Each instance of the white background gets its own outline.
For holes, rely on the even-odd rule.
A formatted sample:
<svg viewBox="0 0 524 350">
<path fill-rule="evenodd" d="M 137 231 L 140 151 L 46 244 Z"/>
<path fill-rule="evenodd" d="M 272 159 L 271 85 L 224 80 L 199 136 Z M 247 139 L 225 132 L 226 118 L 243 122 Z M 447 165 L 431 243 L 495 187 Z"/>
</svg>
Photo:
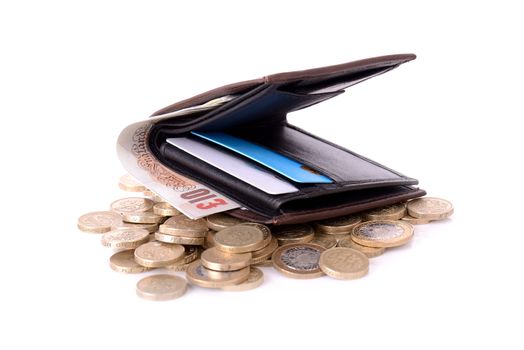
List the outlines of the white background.
<svg viewBox="0 0 524 350">
<path fill-rule="evenodd" d="M 2 234 L 0 300 L 0 349 L 31 347 L 92 349 L 98 347 L 153 349 L 164 348 L 329 348 L 436 348 L 488 346 L 507 349 L 522 348 L 523 281 L 522 168 L 522 85 L 523 81 L 522 12 L 510 1 L 438 1 L 431 6 L 419 1 L 349 2 L 307 1 L 216 2 L 134 1 L 3 1 L 0 6 L 0 111 L 1 125 Z M 414 52 L 419 59 L 350 89 L 346 94 L 290 116 L 291 122 L 420 180 L 430 195 L 446 198 L 454 202 L 456 214 L 445 222 L 416 227 L 416 238 L 408 245 L 372 260 L 369 275 L 357 281 L 339 281 L 328 278 L 300 281 L 285 278 L 266 268 L 266 284 L 251 292 L 229 293 L 191 288 L 183 298 L 169 302 L 148 302 L 135 297 L 135 283 L 141 276 L 116 274 L 108 266 L 109 251 L 99 245 L 99 236 L 78 232 L 76 218 L 86 212 L 107 209 L 110 202 L 125 195 L 116 186 L 122 171 L 114 147 L 121 128 L 169 104 L 218 86 L 277 72 L 310 68 L 381 55 Z"/>
</svg>

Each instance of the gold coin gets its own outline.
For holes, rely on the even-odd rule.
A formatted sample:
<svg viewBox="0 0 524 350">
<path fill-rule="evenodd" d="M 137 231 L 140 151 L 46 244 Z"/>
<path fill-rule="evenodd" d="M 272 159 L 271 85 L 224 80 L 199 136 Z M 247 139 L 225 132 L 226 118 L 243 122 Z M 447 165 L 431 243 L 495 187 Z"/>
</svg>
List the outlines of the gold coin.
<svg viewBox="0 0 524 350">
<path fill-rule="evenodd" d="M 273 267 L 273 264 L 271 258 L 267 259 L 252 265 L 251 268 L 255 267 L 253 266 L 260 267 Z"/>
<path fill-rule="evenodd" d="M 190 264 L 186 272 L 186 277 L 191 284 L 207 288 L 222 288 L 227 286 L 241 283 L 248 279 L 250 270 L 250 268 L 246 267 L 240 270 L 223 272 L 210 270 L 206 268 L 202 265 L 201 260 L 196 260 Z"/>
<path fill-rule="evenodd" d="M 217 231 L 211 230 L 206 234 L 204 246 L 207 249 L 215 246 L 214 237 Z"/>
<path fill-rule="evenodd" d="M 217 271 L 233 271 L 241 269 L 246 267 L 250 265 L 252 260 L 252 256 L 250 252 L 246 253 L 228 253 L 220 250 L 215 247 L 205 250 L 201 255 L 201 262 L 203 266 L 209 269 Z"/>
<path fill-rule="evenodd" d="M 165 216 L 171 216 L 180 215 L 181 213 L 175 208 L 168 203 L 166 202 L 159 202 L 154 204 L 153 208 L 153 212 L 158 215 Z"/>
<path fill-rule="evenodd" d="M 400 220 L 405 221 L 413 225 L 428 224 L 431 220 L 428 219 L 418 218 L 413 217 L 408 214 L 407 214 Z"/>
<path fill-rule="evenodd" d="M 145 190 L 147 191 L 143 191 L 144 196 L 148 197 L 150 199 L 154 202 L 156 203 L 161 202 L 165 202 L 167 201 L 160 196 L 159 196 L 155 193 L 149 190 Z"/>
<path fill-rule="evenodd" d="M 131 198 L 126 198 L 115 201 L 111 204 L 111 210 L 120 214 L 130 213 L 137 212 L 143 212 L 151 210 L 153 207 L 154 202 L 146 198 L 134 197 L 129 197 Z"/>
<path fill-rule="evenodd" d="M 266 245 L 267 245 L 267 240 L 263 230 L 259 226 L 247 224 L 241 224 L 229 227 L 217 232 L 214 238 L 216 246 L 220 250 L 231 253 L 240 253 L 251 252 L 260 249 Z"/>
<path fill-rule="evenodd" d="M 181 214 L 172 217 L 165 221 L 164 224 L 160 225 L 159 230 L 161 233 L 168 234 L 176 236 L 193 237 L 199 237 L 203 238 L 206 237 L 208 229 L 205 219 L 200 219 L 194 220 L 187 217 Z"/>
<path fill-rule="evenodd" d="M 357 215 L 350 215 L 348 216 L 338 217 L 324 220 L 314 223 L 315 227 L 319 233 L 328 234 L 350 233 L 354 226 L 355 226 L 361 222 L 361 217 Z"/>
<path fill-rule="evenodd" d="M 180 260 L 171 265 L 165 266 L 166 268 L 178 271 L 186 271 L 184 270 L 180 270 L 180 269 L 182 265 L 187 265 L 192 262 L 198 258 L 198 249 L 194 246 L 185 246 L 184 257 Z"/>
<path fill-rule="evenodd" d="M 183 246 L 176 244 L 168 244 L 160 242 L 156 242 L 152 241 L 144 244 L 135 249 L 134 256 L 137 263 L 143 266 L 150 267 L 162 267 L 170 265 L 183 259 L 184 257 L 185 250 Z"/>
<path fill-rule="evenodd" d="M 199 257 L 199 249 L 195 246 L 184 246 L 185 251 L 184 253 L 184 257 L 182 260 L 183 263 L 189 263 L 195 260 Z"/>
<path fill-rule="evenodd" d="M 178 276 L 166 274 L 159 274 L 157 275 L 149 276 L 142 279 L 136 284 L 136 292 L 139 297 L 149 300 L 156 301 L 163 301 L 177 298 L 183 295 L 187 289 L 187 284 L 186 280 Z"/>
<path fill-rule="evenodd" d="M 254 267 L 250 267 L 250 272 L 246 281 L 235 285 L 231 285 L 223 287 L 222 286 L 222 290 L 229 291 L 245 291 L 253 289 L 259 287 L 263 282 L 263 272 L 258 268 Z"/>
<path fill-rule="evenodd" d="M 339 279 L 354 279 L 362 277 L 368 273 L 369 267 L 369 261 L 365 254 L 353 249 L 341 247 L 325 250 L 320 256 L 319 265 L 322 271 L 328 276 Z"/>
<path fill-rule="evenodd" d="M 378 208 L 374 209 L 366 213 L 365 216 L 367 220 L 399 220 L 405 215 L 406 211 L 406 207 L 404 203 L 400 203 Z"/>
<path fill-rule="evenodd" d="M 296 243 L 306 243 L 311 241 L 314 237 L 314 230 L 310 225 L 306 224 L 295 224 L 289 225 L 276 226 L 272 228 L 272 233 L 274 237 L 278 239 L 278 244 L 281 245 Z"/>
<path fill-rule="evenodd" d="M 239 219 L 223 213 L 216 213 L 218 214 L 213 214 L 207 217 L 206 218 L 208 228 L 212 230 L 219 231 L 225 228 L 237 225 L 245 222 L 245 220 Z"/>
<path fill-rule="evenodd" d="M 122 219 L 120 214 L 110 211 L 100 211 L 98 212 L 93 212 L 82 215 L 78 220 L 78 227 L 81 231 L 93 233 L 103 233 L 111 231 L 112 227 L 120 225 L 122 223 Z"/>
<path fill-rule="evenodd" d="M 265 247 L 261 249 L 252 252 L 252 264 L 257 264 L 262 262 L 270 258 L 273 253 L 278 247 L 278 241 L 276 238 L 272 237 L 269 244 Z"/>
<path fill-rule="evenodd" d="M 136 212 L 126 213 L 122 214 L 122 218 L 124 222 L 130 223 L 147 224 L 157 224 L 163 222 L 165 219 L 165 217 L 156 214 L 152 212 L 148 211 L 149 212 Z"/>
<path fill-rule="evenodd" d="M 432 220 L 441 220 L 449 217 L 453 214 L 454 210 L 453 205 L 448 201 L 443 199 L 437 198 L 427 197 L 423 197 L 409 201 L 407 207 L 409 215 L 413 217 L 418 218 Z"/>
<path fill-rule="evenodd" d="M 335 236 L 336 235 L 328 234 L 315 234 L 313 239 L 308 243 L 316 244 L 328 249 L 335 247 L 337 244 L 337 238 L 333 236 Z"/>
<path fill-rule="evenodd" d="M 361 252 L 367 256 L 369 258 L 375 257 L 383 254 L 386 250 L 386 248 L 382 247 L 370 247 L 361 245 L 353 241 L 352 236 L 348 236 L 343 239 L 339 240 L 337 246 L 339 247 L 350 248 Z"/>
<path fill-rule="evenodd" d="M 262 249 L 268 245 L 269 245 L 273 238 L 271 231 L 267 226 L 262 224 L 256 223 L 247 222 L 243 224 L 253 226 L 258 229 L 262 231 L 263 235 L 263 241 L 261 244 L 259 249 L 256 250 L 258 250 Z"/>
<path fill-rule="evenodd" d="M 178 272 L 186 272 L 190 264 L 191 263 L 187 263 L 179 264 L 175 263 L 175 264 L 167 266 L 166 267 L 167 269 Z"/>
<path fill-rule="evenodd" d="M 331 236 L 335 239 L 336 239 L 337 242 L 351 235 L 351 232 L 347 233 L 341 234 L 330 234 L 330 236 Z"/>
<path fill-rule="evenodd" d="M 205 238 L 199 237 L 192 237 L 176 236 L 169 234 L 165 234 L 161 232 L 155 232 L 155 238 L 156 240 L 161 242 L 174 244 L 191 245 L 203 245 L 205 241 Z"/>
<path fill-rule="evenodd" d="M 142 192 L 146 190 L 146 187 L 139 183 L 135 178 L 128 174 L 121 176 L 119 180 L 119 186 L 121 190 L 132 192 Z"/>
<path fill-rule="evenodd" d="M 102 245 L 113 248 L 122 249 L 134 249 L 144 243 L 148 241 L 149 237 L 149 231 L 142 229 L 133 229 L 121 228 L 108 232 L 104 233 L 101 240 Z"/>
<path fill-rule="evenodd" d="M 131 223 L 121 222 L 120 224 L 112 227 L 112 229 L 127 228 L 131 229 L 134 228 L 138 228 L 147 230 L 149 233 L 153 233 L 157 231 L 159 226 L 158 224 L 154 223 L 150 224 L 140 223 Z"/>
<path fill-rule="evenodd" d="M 408 242 L 413 236 L 414 230 L 412 225 L 402 221 L 380 220 L 365 222 L 358 225 L 353 229 L 352 236 L 353 241 L 359 244 L 370 247 L 393 247 L 402 245 Z"/>
<path fill-rule="evenodd" d="M 306 279 L 319 277 L 324 275 L 319 266 L 319 259 L 322 252 L 326 250 L 326 249 L 318 245 L 306 243 L 293 243 L 278 247 L 272 255 L 272 262 L 275 269 L 289 277 L 301 279 Z"/>
<path fill-rule="evenodd" d="M 135 261 L 134 256 L 134 250 L 124 250 L 113 254 L 110 258 L 110 267 L 115 271 L 125 273 L 139 273 L 144 272 L 150 270 L 150 268 L 142 266 Z"/>
</svg>

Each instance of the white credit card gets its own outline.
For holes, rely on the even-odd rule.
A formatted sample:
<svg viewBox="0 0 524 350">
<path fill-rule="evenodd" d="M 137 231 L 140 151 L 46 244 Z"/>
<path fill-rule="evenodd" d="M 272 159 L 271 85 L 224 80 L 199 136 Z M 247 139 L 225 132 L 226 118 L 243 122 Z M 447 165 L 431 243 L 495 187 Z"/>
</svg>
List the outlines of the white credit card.
<svg viewBox="0 0 524 350">
<path fill-rule="evenodd" d="M 245 182 L 269 194 L 275 195 L 287 193 L 297 192 L 298 188 L 287 182 L 280 179 L 270 172 L 257 166 L 251 162 L 241 158 L 232 155 L 225 151 L 216 148 L 202 141 L 196 140 L 186 137 L 176 137 L 165 140 L 170 144 L 195 157 Z"/>
</svg>

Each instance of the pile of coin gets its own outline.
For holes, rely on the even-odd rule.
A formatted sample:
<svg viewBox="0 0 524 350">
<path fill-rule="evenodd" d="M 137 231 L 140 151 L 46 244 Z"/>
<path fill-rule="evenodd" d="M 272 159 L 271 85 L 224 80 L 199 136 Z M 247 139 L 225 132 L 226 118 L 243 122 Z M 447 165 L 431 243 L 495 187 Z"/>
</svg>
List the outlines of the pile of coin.
<svg viewBox="0 0 524 350">
<path fill-rule="evenodd" d="M 408 243 L 413 237 L 415 225 L 448 218 L 453 214 L 453 205 L 444 199 L 425 197 L 353 215 L 324 220 L 306 224 L 270 226 L 243 221 L 223 213 L 210 215 L 204 219 L 193 220 L 188 218 L 126 174 L 120 179 L 119 187 L 125 191 L 142 193 L 145 197 L 133 197 L 121 199 L 110 204 L 110 211 L 93 212 L 80 216 L 77 227 L 82 231 L 102 234 L 101 244 L 116 250 L 109 260 L 112 270 L 124 273 L 139 273 L 156 269 L 165 269 L 164 273 L 147 276 L 137 283 L 136 292 L 140 297 L 150 300 L 166 300 L 181 297 L 187 290 L 187 281 L 194 286 L 232 291 L 243 291 L 259 287 L 263 281 L 262 267 L 273 267 L 285 276 L 302 279 L 313 278 L 325 275 L 339 279 L 355 279 L 367 275 L 369 268 L 369 259 L 383 254 L 387 248 L 399 246 Z M 175 272 L 185 272 L 186 279 L 176 275 Z"/>
</svg>

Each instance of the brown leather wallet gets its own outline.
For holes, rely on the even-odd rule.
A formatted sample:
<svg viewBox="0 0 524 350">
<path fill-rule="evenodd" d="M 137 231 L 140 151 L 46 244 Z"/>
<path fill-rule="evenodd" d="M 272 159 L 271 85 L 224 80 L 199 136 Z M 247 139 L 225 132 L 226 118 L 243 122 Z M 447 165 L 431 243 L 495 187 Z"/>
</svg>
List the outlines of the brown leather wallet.
<svg viewBox="0 0 524 350">
<path fill-rule="evenodd" d="M 379 57 L 315 69 L 276 74 L 257 79 L 224 86 L 171 105 L 156 112 L 153 116 L 165 115 L 186 108 L 202 104 L 225 95 L 232 96 L 227 102 L 213 109 L 171 118 L 162 118 L 150 128 L 147 144 L 150 150 L 159 161 L 172 170 L 209 187 L 232 199 L 244 207 L 228 212 L 234 216 L 257 222 L 272 224 L 284 224 L 305 222 L 344 215 L 399 202 L 425 195 L 424 191 L 414 187 L 418 181 L 289 124 L 286 118 L 288 113 L 308 107 L 343 93 L 346 88 L 395 68 L 401 64 L 413 60 L 417 56 L 410 54 Z M 276 195 L 269 194 L 167 143 L 166 138 L 188 135 L 192 131 L 221 131 L 265 147 L 299 162 L 312 169 L 333 179 L 332 183 L 295 184 L 299 191 Z"/>
</svg>

